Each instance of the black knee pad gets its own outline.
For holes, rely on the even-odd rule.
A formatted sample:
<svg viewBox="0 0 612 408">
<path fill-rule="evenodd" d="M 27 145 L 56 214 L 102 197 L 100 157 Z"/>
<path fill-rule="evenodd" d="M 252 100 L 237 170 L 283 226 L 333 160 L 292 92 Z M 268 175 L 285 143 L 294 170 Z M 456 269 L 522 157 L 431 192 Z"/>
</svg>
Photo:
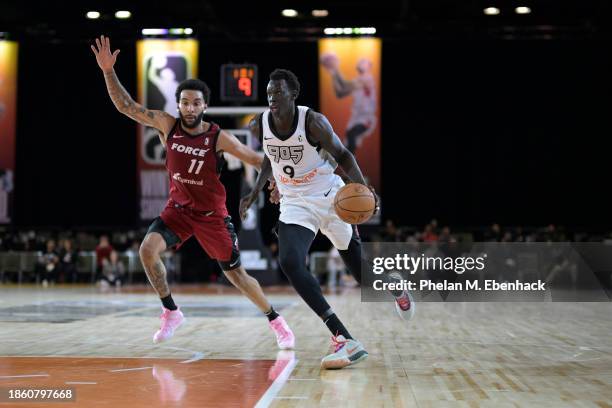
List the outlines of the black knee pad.
<svg viewBox="0 0 612 408">
<path fill-rule="evenodd" d="M 166 247 L 170 248 L 180 243 L 181 241 L 177 234 L 176 234 L 169 228 L 167 226 L 160 217 L 156 217 L 151 224 L 148 229 L 147 234 L 152 232 L 156 232 L 161 234 L 166 243 Z"/>
</svg>

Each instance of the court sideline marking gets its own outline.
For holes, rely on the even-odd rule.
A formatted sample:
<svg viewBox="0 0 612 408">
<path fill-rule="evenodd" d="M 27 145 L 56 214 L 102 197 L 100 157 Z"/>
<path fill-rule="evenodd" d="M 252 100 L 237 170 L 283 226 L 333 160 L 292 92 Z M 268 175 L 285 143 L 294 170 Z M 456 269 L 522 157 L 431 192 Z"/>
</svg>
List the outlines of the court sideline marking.
<svg viewBox="0 0 612 408">
<path fill-rule="evenodd" d="M 267 408 L 271 404 L 273 400 L 285 384 L 288 378 L 291 374 L 297 364 L 300 360 L 294 359 L 289 362 L 289 363 L 283 370 L 281 373 L 274 381 L 267 390 L 262 396 L 257 403 L 254 408 Z"/>
</svg>

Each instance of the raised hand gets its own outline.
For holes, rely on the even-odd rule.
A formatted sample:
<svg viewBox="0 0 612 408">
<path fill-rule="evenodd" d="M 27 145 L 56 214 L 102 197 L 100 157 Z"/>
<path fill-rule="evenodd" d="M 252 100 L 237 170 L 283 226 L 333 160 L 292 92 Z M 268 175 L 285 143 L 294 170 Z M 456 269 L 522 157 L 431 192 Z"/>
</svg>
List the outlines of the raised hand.
<svg viewBox="0 0 612 408">
<path fill-rule="evenodd" d="M 95 39 L 96 46 L 92 45 L 91 44 L 91 48 L 95 55 L 97 62 L 99 66 L 103 72 L 110 72 L 113 68 L 120 50 L 118 49 L 111 53 L 110 40 L 109 38 L 103 35 Z"/>
</svg>

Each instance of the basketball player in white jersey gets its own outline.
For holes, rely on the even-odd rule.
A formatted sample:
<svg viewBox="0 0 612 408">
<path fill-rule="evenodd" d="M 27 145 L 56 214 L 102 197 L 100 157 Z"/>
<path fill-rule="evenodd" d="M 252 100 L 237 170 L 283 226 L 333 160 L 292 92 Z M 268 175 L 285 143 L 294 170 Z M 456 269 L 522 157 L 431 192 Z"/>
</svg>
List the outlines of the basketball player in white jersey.
<svg viewBox="0 0 612 408">
<path fill-rule="evenodd" d="M 320 229 L 338 250 L 351 273 L 360 283 L 362 256 L 361 244 L 356 228 L 344 222 L 334 213 L 333 200 L 336 193 L 345 183 L 334 172 L 337 162 L 352 182 L 366 184 L 360 169 L 353 156 L 342 144 L 325 116 L 304 106 L 296 106 L 295 100 L 299 94 L 300 85 L 296 76 L 288 70 L 277 69 L 271 73 L 267 89 L 269 109 L 251 121 L 250 130 L 261 139 L 265 155 L 260 174 L 251 193 L 242 199 L 239 209 L 243 218 L 272 173 L 281 197 L 278 234 L 279 238 L 279 261 L 281 268 L 299 294 L 313 311 L 323 320 L 333 335 L 334 353 L 323 358 L 321 365 L 325 369 L 342 368 L 365 359 L 368 355 L 362 344 L 353 338 L 323 297 L 319 284 L 306 268 L 305 260 L 314 237 Z M 414 306 L 407 292 L 396 291 L 396 306 L 406 318 L 412 315 Z"/>
</svg>

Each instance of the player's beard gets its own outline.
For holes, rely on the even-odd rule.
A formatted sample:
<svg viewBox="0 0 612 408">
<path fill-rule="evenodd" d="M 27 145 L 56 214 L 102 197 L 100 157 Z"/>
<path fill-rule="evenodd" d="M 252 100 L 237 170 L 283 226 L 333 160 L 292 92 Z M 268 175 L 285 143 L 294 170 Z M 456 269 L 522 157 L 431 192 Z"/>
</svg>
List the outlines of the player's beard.
<svg viewBox="0 0 612 408">
<path fill-rule="evenodd" d="M 202 122 L 203 118 L 204 112 L 201 112 L 195 119 L 193 123 L 189 124 L 181 112 L 179 110 L 179 114 L 182 126 L 189 129 L 193 129 L 195 128 Z"/>
</svg>

